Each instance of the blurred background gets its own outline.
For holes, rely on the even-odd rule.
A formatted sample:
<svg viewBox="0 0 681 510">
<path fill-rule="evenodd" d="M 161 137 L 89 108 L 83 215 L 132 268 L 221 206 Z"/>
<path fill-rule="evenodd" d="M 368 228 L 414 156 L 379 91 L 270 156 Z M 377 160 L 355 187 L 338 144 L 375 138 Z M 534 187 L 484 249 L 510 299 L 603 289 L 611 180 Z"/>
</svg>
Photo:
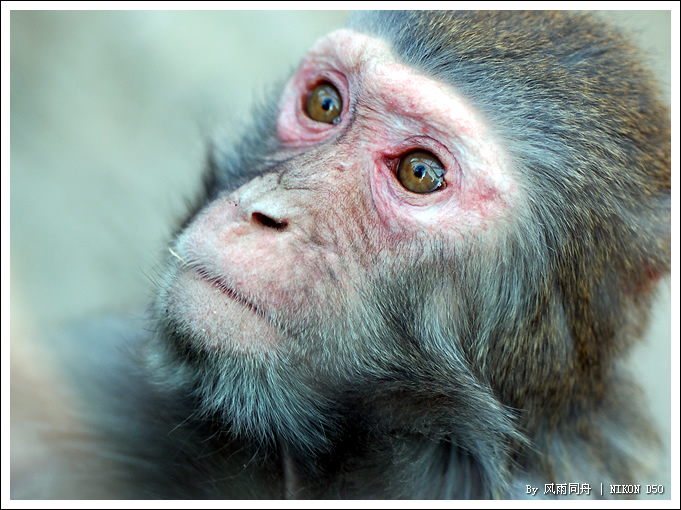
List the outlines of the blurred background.
<svg viewBox="0 0 681 510">
<path fill-rule="evenodd" d="M 292 71 L 308 47 L 319 37 L 345 23 L 348 12 L 219 12 L 15 11 L 11 13 L 11 169 L 10 173 L 11 343 L 31 342 L 59 324 L 105 311 L 141 313 L 153 292 L 153 282 L 171 230 L 184 213 L 185 203 L 198 188 L 208 138 L 218 132 L 237 133 L 253 102 L 267 99 L 268 85 Z M 632 360 L 669 449 L 671 364 L 671 308 L 669 283 L 661 287 L 654 323 L 646 343 L 635 350 Z M 626 29 L 649 54 L 650 64 L 670 100 L 671 24 L 669 11 L 648 12 L 604 12 L 599 15 Z M 670 485 L 669 454 L 660 479 L 641 482 Z"/>
</svg>

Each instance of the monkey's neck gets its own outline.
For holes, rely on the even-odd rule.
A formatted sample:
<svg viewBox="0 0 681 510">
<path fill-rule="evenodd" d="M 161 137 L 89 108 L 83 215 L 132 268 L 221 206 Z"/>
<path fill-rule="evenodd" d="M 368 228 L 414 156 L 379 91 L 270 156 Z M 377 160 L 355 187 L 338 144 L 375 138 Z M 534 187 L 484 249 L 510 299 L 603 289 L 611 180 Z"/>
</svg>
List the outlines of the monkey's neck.
<svg viewBox="0 0 681 510">
<path fill-rule="evenodd" d="M 283 498 L 291 499 L 330 498 L 376 499 L 406 498 L 419 499 L 431 498 L 490 497 L 481 492 L 482 485 L 479 471 L 470 457 L 451 444 L 431 441 L 421 437 L 403 437 L 368 434 L 364 435 L 350 435 L 340 438 L 328 452 L 314 456 L 301 453 L 286 447 L 281 448 L 281 458 L 283 478 Z"/>
</svg>

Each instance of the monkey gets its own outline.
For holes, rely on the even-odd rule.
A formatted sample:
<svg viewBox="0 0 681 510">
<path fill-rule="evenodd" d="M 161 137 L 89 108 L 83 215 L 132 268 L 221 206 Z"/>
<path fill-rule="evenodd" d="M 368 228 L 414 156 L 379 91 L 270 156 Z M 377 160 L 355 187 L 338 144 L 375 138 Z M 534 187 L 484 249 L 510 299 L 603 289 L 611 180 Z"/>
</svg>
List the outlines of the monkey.
<svg viewBox="0 0 681 510">
<path fill-rule="evenodd" d="M 620 363 L 645 330 L 657 282 L 670 273 L 670 120 L 637 51 L 612 29 L 585 14 L 554 12 L 422 12 L 357 13 L 344 28 L 316 42 L 278 96 L 256 112 L 254 124 L 229 148 L 216 144 L 210 151 L 200 193 L 170 240 L 148 320 L 86 323 L 61 340 L 60 362 L 70 366 L 64 400 L 75 400 L 74 419 L 53 424 L 65 431 L 50 451 L 54 472 L 47 498 L 500 498 L 525 498 L 528 488 L 579 481 L 585 495 L 599 497 L 598 485 L 639 483 L 646 471 L 646 456 L 658 441 L 634 385 Z"/>
</svg>

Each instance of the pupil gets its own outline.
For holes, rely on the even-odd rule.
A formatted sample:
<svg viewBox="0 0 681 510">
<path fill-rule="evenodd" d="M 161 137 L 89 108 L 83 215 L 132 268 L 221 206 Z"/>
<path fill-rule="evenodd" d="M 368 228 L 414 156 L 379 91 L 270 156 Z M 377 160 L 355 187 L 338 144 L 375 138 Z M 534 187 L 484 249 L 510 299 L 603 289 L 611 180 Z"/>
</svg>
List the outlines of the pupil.
<svg viewBox="0 0 681 510">
<path fill-rule="evenodd" d="M 321 104 L 321 108 L 326 111 L 330 110 L 332 106 L 332 102 L 333 102 L 331 98 L 327 98 L 323 99 Z"/>
<path fill-rule="evenodd" d="M 426 171 L 425 166 L 421 164 L 418 164 L 414 169 L 414 174 L 417 178 L 421 179 L 424 175 Z"/>
</svg>

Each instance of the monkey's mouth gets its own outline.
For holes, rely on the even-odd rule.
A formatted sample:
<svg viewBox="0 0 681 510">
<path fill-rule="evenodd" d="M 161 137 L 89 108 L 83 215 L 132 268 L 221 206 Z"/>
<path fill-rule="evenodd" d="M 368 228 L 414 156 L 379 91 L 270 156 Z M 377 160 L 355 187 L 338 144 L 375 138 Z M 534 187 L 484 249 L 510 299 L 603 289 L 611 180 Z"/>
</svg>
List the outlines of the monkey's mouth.
<svg viewBox="0 0 681 510">
<path fill-rule="evenodd" d="M 217 277 L 211 274 L 205 269 L 199 266 L 193 268 L 195 273 L 200 277 L 200 279 L 214 287 L 230 299 L 239 303 L 250 310 L 254 313 L 263 316 L 262 312 L 251 302 L 245 298 L 231 287 L 224 283 L 224 281 Z"/>
<path fill-rule="evenodd" d="M 272 315 L 267 312 L 257 300 L 232 280 L 229 273 L 216 270 L 210 263 L 188 257 L 180 251 L 178 254 L 171 252 L 182 264 L 175 265 L 173 283 L 166 293 L 161 296 L 160 306 L 168 316 L 169 322 L 180 329 L 197 349 L 211 352 L 246 353 L 259 356 L 275 347 L 281 335 L 281 328 Z"/>
</svg>

